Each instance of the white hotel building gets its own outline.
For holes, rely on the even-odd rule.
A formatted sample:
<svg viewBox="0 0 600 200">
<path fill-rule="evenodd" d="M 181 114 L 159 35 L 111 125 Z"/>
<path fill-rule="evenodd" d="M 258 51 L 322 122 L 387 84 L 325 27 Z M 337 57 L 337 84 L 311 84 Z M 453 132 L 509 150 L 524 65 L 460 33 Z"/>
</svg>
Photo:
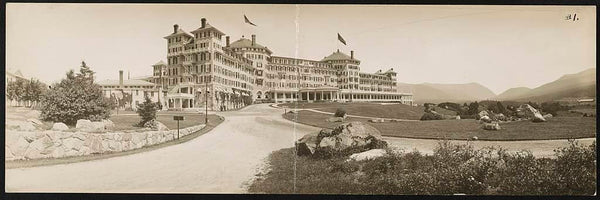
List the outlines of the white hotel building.
<svg viewBox="0 0 600 200">
<path fill-rule="evenodd" d="M 167 41 L 167 63 L 160 62 L 153 66 L 153 76 L 146 80 L 157 85 L 156 91 L 160 91 L 165 106 L 170 109 L 204 108 L 207 103 L 210 110 L 226 110 L 238 108 L 253 102 L 288 102 L 301 101 L 316 102 L 320 101 L 357 102 L 395 102 L 412 105 L 412 94 L 397 92 L 396 72 L 391 68 L 373 73 L 360 72 L 360 61 L 354 55 L 354 50 L 348 55 L 338 50 L 320 60 L 312 60 L 275 56 L 271 50 L 257 42 L 256 36 L 252 35 L 250 39 L 244 37 L 230 44 L 230 37 L 210 24 L 203 17 L 200 27 L 188 33 L 174 25 L 173 32 L 163 38 Z"/>
</svg>

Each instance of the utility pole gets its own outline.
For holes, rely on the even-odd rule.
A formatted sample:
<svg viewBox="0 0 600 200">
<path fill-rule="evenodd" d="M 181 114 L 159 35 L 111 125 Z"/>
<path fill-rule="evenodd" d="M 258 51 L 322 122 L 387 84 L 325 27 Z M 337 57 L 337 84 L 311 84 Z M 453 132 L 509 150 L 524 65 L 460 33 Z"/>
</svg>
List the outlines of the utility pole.
<svg viewBox="0 0 600 200">
<path fill-rule="evenodd" d="M 205 86 L 205 125 L 209 124 L 208 123 L 208 83 L 206 83 Z"/>
</svg>

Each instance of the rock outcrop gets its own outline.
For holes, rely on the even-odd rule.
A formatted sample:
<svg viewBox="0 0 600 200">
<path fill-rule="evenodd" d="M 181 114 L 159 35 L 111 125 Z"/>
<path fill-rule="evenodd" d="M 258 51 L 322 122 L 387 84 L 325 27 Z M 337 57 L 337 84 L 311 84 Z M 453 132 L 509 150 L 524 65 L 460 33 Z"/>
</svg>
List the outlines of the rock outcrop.
<svg viewBox="0 0 600 200">
<path fill-rule="evenodd" d="M 489 116 L 485 115 L 481 117 L 480 120 L 481 122 L 486 123 L 491 123 L 492 121 L 492 120 Z"/>
<path fill-rule="evenodd" d="M 369 160 L 373 159 L 387 155 L 387 152 L 383 149 L 372 149 L 367 151 L 353 154 L 351 155 L 350 156 L 348 160 L 361 161 L 365 160 Z"/>
<path fill-rule="evenodd" d="M 69 129 L 67 125 L 63 123 L 59 122 L 58 123 L 54 123 L 51 130 L 58 131 L 62 131 L 67 130 Z"/>
<path fill-rule="evenodd" d="M 486 123 L 483 125 L 483 129 L 486 130 L 500 130 L 501 128 L 498 123 L 494 122 L 495 123 Z"/>
<path fill-rule="evenodd" d="M 381 134 L 377 129 L 367 124 L 360 122 L 351 122 L 347 123 L 344 123 L 333 129 L 322 129 L 319 133 L 307 134 L 296 142 L 296 146 L 298 149 L 298 155 L 312 155 L 316 153 L 339 153 L 351 150 L 365 150 L 377 148 L 382 148 L 387 146 L 387 142 L 383 141 Z"/>
<path fill-rule="evenodd" d="M 523 112 L 527 118 L 528 117 L 533 122 L 545 122 L 546 120 L 537 109 L 528 104 L 524 104 L 519 107 L 519 110 Z"/>
</svg>

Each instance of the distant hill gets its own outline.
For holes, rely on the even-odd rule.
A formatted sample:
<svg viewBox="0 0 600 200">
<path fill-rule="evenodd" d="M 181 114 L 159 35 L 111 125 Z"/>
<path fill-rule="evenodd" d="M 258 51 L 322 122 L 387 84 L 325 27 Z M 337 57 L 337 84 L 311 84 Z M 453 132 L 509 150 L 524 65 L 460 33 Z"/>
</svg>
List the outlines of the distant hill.
<svg viewBox="0 0 600 200">
<path fill-rule="evenodd" d="M 496 97 L 495 98 L 495 99 L 502 100 L 512 99 L 517 98 L 531 92 L 532 89 L 527 87 L 519 87 L 515 88 L 511 88 L 500 94 Z"/>
<path fill-rule="evenodd" d="M 463 102 L 488 99 L 496 96 L 491 90 L 477 83 L 457 84 L 439 84 L 429 83 L 415 84 L 399 83 L 398 86 L 399 91 L 404 92 L 412 92 L 414 96 L 413 101 L 418 104 L 428 103 L 455 102 Z"/>
<path fill-rule="evenodd" d="M 552 82 L 543 85 L 533 89 L 525 88 L 522 87 L 509 89 L 496 97 L 495 99 L 500 100 L 530 101 L 534 101 L 541 102 L 557 100 L 564 98 L 571 97 L 577 98 L 578 97 L 596 97 L 596 68 L 591 68 L 575 74 L 567 74 Z"/>
</svg>

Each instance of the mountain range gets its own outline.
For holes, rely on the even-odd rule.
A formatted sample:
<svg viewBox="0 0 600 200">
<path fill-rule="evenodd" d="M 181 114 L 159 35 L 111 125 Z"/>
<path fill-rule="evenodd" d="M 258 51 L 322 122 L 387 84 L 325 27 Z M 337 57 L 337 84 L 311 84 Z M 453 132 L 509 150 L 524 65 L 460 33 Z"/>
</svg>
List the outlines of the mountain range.
<svg viewBox="0 0 600 200">
<path fill-rule="evenodd" d="M 454 102 L 459 103 L 472 101 L 489 100 L 533 101 L 540 102 L 551 101 L 565 98 L 596 97 L 596 68 L 591 68 L 578 73 L 565 75 L 556 80 L 534 88 L 521 87 L 511 88 L 498 95 L 494 94 L 490 89 L 478 83 L 454 84 L 444 84 L 424 83 L 418 84 L 398 83 L 398 89 L 402 92 L 413 92 L 413 101 L 418 104 L 429 103 Z"/>
<path fill-rule="evenodd" d="M 591 68 L 575 74 L 568 74 L 563 76 L 556 80 L 532 89 L 524 87 L 514 88 L 509 89 L 493 99 L 500 100 L 531 101 L 543 102 L 546 101 L 558 100 L 563 98 L 596 97 L 596 68 Z"/>
</svg>

